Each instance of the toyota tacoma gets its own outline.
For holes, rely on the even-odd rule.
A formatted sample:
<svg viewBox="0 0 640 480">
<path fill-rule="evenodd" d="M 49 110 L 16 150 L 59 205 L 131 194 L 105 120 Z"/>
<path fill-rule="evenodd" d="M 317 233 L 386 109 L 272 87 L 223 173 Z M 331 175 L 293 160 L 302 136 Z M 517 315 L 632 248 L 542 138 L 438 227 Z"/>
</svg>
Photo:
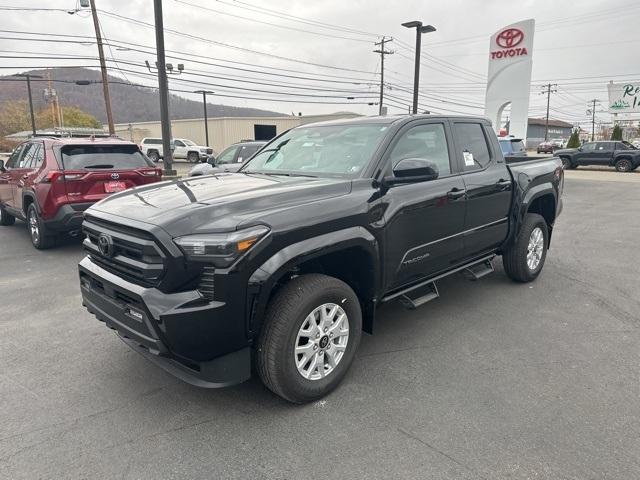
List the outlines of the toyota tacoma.
<svg viewBox="0 0 640 480">
<path fill-rule="evenodd" d="M 370 117 L 299 126 L 275 138 L 237 172 L 163 182 L 112 195 L 86 211 L 83 226 L 87 256 L 78 264 L 83 304 L 131 347 L 177 377 L 201 387 L 221 387 L 240 383 L 256 372 L 269 389 L 291 402 L 304 403 L 323 397 L 340 383 L 355 358 L 362 331 L 373 333 L 377 306 L 396 299 L 412 310 L 438 297 L 437 280 L 458 272 L 473 280 L 493 272 L 493 258 L 501 255 L 506 274 L 517 282 L 533 282 L 542 270 L 557 217 L 562 210 L 563 170 L 559 158 L 525 159 L 510 165 L 504 158 L 489 120 L 471 117 L 423 116 Z"/>
</svg>

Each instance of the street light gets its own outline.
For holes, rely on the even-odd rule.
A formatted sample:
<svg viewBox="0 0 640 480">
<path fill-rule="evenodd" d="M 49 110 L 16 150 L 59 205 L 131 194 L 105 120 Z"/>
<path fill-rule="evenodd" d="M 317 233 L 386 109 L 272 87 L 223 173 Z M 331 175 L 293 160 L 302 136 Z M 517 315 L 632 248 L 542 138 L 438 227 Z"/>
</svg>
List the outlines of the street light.
<svg viewBox="0 0 640 480">
<path fill-rule="evenodd" d="M 412 113 L 416 115 L 418 107 L 418 93 L 420 69 L 421 41 L 421 37 L 422 33 L 428 33 L 436 31 L 436 28 L 431 25 L 427 25 L 423 26 L 422 22 L 418 21 L 404 22 L 402 26 L 409 28 L 416 28 L 415 66 L 413 100 Z"/>
<path fill-rule="evenodd" d="M 36 130 L 34 113 L 31 87 L 30 78 L 37 78 L 42 79 L 43 77 L 39 75 L 29 74 L 15 74 L 11 76 L 26 78 L 27 84 L 29 104 L 32 129 L 33 136 L 37 135 L 36 134 Z"/>
<path fill-rule="evenodd" d="M 212 94 L 215 92 L 208 90 L 199 90 L 192 92 L 195 93 L 201 93 L 203 97 L 204 119 L 205 130 L 206 146 L 209 147 L 209 138 L 208 125 L 207 110 L 206 95 L 208 94 Z"/>
</svg>

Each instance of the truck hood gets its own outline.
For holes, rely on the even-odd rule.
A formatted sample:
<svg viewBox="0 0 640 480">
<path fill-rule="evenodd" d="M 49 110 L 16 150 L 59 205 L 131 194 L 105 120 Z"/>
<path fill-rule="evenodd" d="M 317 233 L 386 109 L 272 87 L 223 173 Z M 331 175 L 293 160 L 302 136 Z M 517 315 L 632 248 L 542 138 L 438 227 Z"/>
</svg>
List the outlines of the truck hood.
<svg viewBox="0 0 640 480">
<path fill-rule="evenodd" d="M 123 223 L 130 219 L 162 227 L 170 234 L 175 236 L 193 233 L 233 230 L 244 224 L 256 223 L 272 212 L 347 194 L 351 191 L 351 181 L 342 179 L 276 176 L 271 175 L 235 173 L 225 173 L 217 175 L 192 177 L 186 179 L 163 182 L 126 191 L 110 196 L 91 207 L 86 213 L 98 211 L 123 218 Z"/>
</svg>

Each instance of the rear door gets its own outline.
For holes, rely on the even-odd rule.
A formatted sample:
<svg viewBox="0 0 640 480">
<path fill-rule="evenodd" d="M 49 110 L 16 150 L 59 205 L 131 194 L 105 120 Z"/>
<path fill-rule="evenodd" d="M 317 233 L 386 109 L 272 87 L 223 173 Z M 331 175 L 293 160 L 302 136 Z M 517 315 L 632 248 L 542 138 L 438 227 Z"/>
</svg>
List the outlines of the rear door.
<svg viewBox="0 0 640 480">
<path fill-rule="evenodd" d="M 67 195 L 71 203 L 96 202 L 113 193 L 144 184 L 154 182 L 160 179 L 158 171 L 149 160 L 145 158 L 136 145 L 122 144 L 83 144 L 79 145 L 66 145 L 60 148 L 60 154 L 64 168 L 64 179 Z"/>
<path fill-rule="evenodd" d="M 513 186 L 511 176 L 496 141 L 492 141 L 492 130 L 486 125 L 479 122 L 461 120 L 452 122 L 457 147 L 456 152 L 458 164 L 464 181 L 467 197 L 463 241 L 464 239 L 465 256 L 469 258 L 476 257 L 493 250 L 506 239 L 508 232 L 508 218 L 511 206 Z"/>
<path fill-rule="evenodd" d="M 13 206 L 12 170 L 18 166 L 20 158 L 25 147 L 29 145 L 28 143 L 23 143 L 15 148 L 5 163 L 5 171 L 0 172 L 0 202 L 4 205 Z"/>
</svg>

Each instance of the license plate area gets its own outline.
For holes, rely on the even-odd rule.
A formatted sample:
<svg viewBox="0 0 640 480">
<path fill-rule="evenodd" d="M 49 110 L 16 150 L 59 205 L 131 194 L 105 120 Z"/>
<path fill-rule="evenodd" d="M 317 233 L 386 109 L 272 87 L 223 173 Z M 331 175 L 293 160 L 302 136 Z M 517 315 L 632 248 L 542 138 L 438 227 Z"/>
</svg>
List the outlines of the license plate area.
<svg viewBox="0 0 640 480">
<path fill-rule="evenodd" d="M 122 191 L 126 189 L 127 188 L 125 182 L 119 181 L 109 181 L 104 183 L 104 188 L 106 193 L 114 193 Z"/>
</svg>

